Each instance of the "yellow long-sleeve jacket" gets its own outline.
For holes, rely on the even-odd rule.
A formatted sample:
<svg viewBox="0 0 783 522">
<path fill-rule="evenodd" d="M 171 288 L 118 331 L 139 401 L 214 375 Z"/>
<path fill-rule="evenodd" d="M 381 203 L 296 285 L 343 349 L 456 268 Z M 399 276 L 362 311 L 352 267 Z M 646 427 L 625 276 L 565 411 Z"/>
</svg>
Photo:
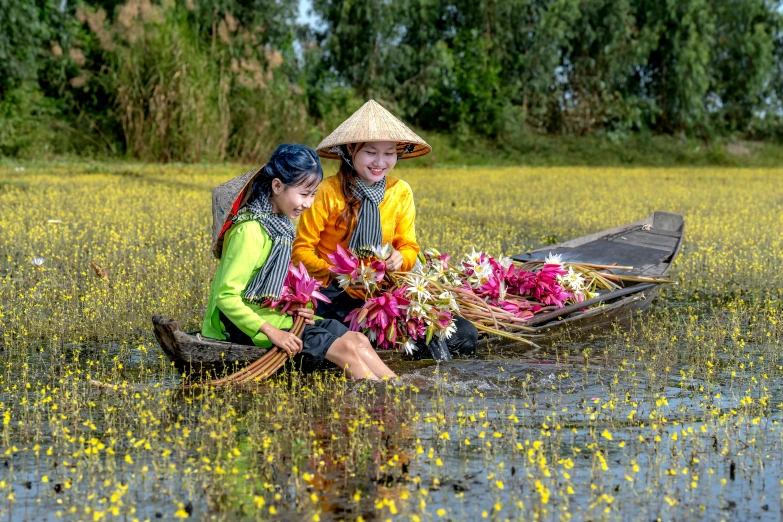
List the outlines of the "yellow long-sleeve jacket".
<svg viewBox="0 0 783 522">
<path fill-rule="evenodd" d="M 326 256 L 336 251 L 338 243 L 347 249 L 350 235 L 346 235 L 347 225 L 341 222 L 338 225 L 339 217 L 345 206 L 345 199 L 341 190 L 338 178 L 334 176 L 326 179 L 321 184 L 312 206 L 303 212 L 300 217 L 292 254 L 293 261 L 297 264 L 301 261 L 311 275 L 326 285 L 331 280 L 330 264 Z M 411 187 L 404 181 L 387 175 L 387 181 L 384 199 L 379 206 L 384 244 L 389 243 L 403 256 L 403 265 L 401 270 L 408 271 L 414 266 L 419 250 L 415 235 L 415 208 Z"/>
</svg>

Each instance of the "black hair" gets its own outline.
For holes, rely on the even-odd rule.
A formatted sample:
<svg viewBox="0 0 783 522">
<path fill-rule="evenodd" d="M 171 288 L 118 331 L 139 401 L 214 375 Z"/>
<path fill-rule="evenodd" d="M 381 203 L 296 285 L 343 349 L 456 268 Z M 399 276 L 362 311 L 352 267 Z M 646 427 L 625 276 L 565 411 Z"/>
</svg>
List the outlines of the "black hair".
<svg viewBox="0 0 783 522">
<path fill-rule="evenodd" d="M 277 148 L 259 174 L 253 185 L 253 200 L 256 194 L 262 193 L 268 196 L 271 192 L 272 181 L 277 178 L 288 187 L 305 185 L 312 186 L 317 185 L 323 178 L 323 171 L 319 158 L 314 150 L 303 145 L 295 144 L 282 144 Z"/>
</svg>

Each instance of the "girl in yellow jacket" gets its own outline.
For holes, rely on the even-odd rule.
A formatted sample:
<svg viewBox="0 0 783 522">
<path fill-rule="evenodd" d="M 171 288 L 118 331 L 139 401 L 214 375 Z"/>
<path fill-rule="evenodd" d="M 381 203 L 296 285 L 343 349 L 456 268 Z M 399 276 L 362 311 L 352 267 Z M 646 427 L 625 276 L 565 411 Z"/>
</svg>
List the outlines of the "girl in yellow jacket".
<svg viewBox="0 0 783 522">
<path fill-rule="evenodd" d="M 358 296 L 343 290 L 331 276 L 328 255 L 336 251 L 338 244 L 360 255 L 390 243 L 394 250 L 386 261 L 387 271 L 409 271 L 415 266 L 419 249 L 415 233 L 415 207 L 411 188 L 406 182 L 389 175 L 398 160 L 426 155 L 432 148 L 393 115 L 371 99 L 341 125 L 318 146 L 318 154 L 322 157 L 341 160 L 341 165 L 337 175 L 322 182 L 312 206 L 303 212 L 299 222 L 292 255 L 295 263 L 303 262 L 309 272 L 326 286 L 324 293 L 332 302 L 319 304 L 317 313 L 325 318 L 344 320 L 349 312 L 364 304 Z M 452 355 L 474 355 L 478 332 L 473 325 L 461 317 L 456 317 L 457 331 L 445 342 Z M 428 352 L 421 346 L 418 354 L 425 357 Z"/>
</svg>

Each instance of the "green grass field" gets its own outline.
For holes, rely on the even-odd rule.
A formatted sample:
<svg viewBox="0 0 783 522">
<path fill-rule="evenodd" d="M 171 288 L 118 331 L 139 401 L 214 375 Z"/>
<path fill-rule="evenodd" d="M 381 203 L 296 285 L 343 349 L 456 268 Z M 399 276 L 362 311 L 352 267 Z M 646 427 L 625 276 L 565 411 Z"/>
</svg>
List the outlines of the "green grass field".
<svg viewBox="0 0 783 522">
<path fill-rule="evenodd" d="M 639 219 L 658 209 L 686 216 L 686 243 L 670 275 L 680 284 L 664 289 L 648 315 L 603 337 L 531 351 L 527 346 L 491 348 L 475 360 L 446 363 L 398 362 L 392 368 L 404 377 L 405 388 L 348 382 L 333 372 L 306 377 L 284 374 L 256 388 L 179 391 L 180 377 L 163 356 L 151 332 L 152 313 L 175 317 L 186 330 L 199 328 L 216 262 L 210 254 L 210 189 L 243 171 L 242 167 L 64 163 L 26 168 L 0 167 L 0 499 L 0 518 L 33 520 L 60 517 L 70 520 L 192 518 L 199 520 L 274 519 L 299 520 L 558 520 L 655 520 L 780 518 L 783 468 L 783 378 L 781 308 L 783 293 L 783 196 L 779 187 L 782 170 L 713 168 L 545 168 L 405 169 L 398 172 L 415 190 L 419 244 L 460 256 L 474 248 L 505 256 Z M 117 385 L 105 390 L 89 385 L 87 378 Z M 108 281 L 95 276 L 90 262 L 106 269 Z"/>
</svg>

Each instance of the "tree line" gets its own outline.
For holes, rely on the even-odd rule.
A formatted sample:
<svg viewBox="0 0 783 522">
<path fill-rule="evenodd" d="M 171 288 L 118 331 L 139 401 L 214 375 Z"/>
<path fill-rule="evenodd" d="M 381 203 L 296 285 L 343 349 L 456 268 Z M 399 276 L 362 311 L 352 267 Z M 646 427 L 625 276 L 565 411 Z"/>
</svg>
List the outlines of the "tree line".
<svg viewBox="0 0 783 522">
<path fill-rule="evenodd" d="M 477 136 L 500 143 L 513 143 L 532 133 L 548 135 L 600 135 L 616 141 L 635 133 L 672 134 L 709 139 L 724 136 L 783 141 L 783 1 L 759 0 L 312 0 L 315 24 L 298 24 L 298 0 L 0 0 L 0 155 L 67 153 L 122 155 L 155 161 L 262 160 L 278 142 L 295 141 L 313 144 L 368 98 L 375 98 L 418 129 L 462 138 Z"/>
</svg>

